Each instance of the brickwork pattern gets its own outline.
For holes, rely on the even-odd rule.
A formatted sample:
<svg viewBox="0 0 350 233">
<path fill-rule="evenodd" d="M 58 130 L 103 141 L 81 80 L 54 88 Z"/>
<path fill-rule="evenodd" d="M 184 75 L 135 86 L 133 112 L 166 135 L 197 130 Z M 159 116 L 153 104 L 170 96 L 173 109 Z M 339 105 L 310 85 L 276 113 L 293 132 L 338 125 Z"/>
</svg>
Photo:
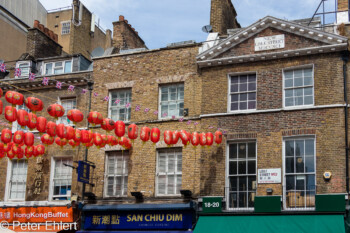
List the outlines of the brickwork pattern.
<svg viewBox="0 0 350 233">
<path fill-rule="evenodd" d="M 56 56 L 60 56 L 62 52 L 62 47 L 44 33 L 38 29 L 37 28 L 33 28 L 28 30 L 27 41 L 27 53 L 32 56 L 36 58 L 51 57 Z"/>
<path fill-rule="evenodd" d="M 227 29 L 232 29 L 241 27 L 240 26 L 236 19 L 237 14 L 231 1 L 232 0 L 211 0 L 210 22 L 210 24 L 213 28 L 213 32 L 217 32 L 220 34 L 227 34 Z"/>
</svg>

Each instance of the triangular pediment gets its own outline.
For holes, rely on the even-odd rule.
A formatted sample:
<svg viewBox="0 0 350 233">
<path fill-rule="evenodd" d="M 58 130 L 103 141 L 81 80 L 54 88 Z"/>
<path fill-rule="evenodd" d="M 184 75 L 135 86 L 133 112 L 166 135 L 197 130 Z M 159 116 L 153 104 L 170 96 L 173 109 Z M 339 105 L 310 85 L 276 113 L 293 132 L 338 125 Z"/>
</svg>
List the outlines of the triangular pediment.
<svg viewBox="0 0 350 233">
<path fill-rule="evenodd" d="M 246 28 L 241 30 L 230 36 L 211 48 L 201 53 L 197 57 L 197 62 L 201 68 L 205 63 L 210 64 L 216 63 L 221 64 L 220 60 L 229 59 L 231 64 L 236 60 L 241 62 L 244 60 L 256 61 L 256 58 L 260 58 L 265 59 L 270 56 L 273 58 L 279 58 L 284 57 L 335 51 L 344 50 L 347 46 L 348 38 L 301 25 L 296 23 L 275 18 L 268 16 Z"/>
</svg>

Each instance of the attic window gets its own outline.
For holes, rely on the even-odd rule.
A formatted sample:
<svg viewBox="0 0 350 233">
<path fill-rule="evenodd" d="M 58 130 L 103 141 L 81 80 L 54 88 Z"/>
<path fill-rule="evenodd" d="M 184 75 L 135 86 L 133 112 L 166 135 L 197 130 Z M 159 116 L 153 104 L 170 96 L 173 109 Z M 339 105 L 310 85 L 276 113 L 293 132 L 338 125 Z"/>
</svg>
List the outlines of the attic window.
<svg viewBox="0 0 350 233">
<path fill-rule="evenodd" d="M 62 28 L 61 33 L 62 35 L 69 34 L 70 34 L 70 21 L 65 21 L 67 22 L 61 22 Z"/>
</svg>

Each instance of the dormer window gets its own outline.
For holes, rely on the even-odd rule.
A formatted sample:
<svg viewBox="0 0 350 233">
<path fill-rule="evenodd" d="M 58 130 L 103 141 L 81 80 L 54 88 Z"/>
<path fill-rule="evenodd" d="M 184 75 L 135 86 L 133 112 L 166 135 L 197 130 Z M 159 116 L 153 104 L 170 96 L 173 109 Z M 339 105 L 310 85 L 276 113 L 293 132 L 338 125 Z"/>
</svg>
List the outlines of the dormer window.
<svg viewBox="0 0 350 233">
<path fill-rule="evenodd" d="M 16 67 L 17 69 L 18 67 L 21 71 L 21 75 L 20 76 L 16 76 L 16 78 L 28 78 L 31 71 L 31 62 L 29 61 L 19 61 L 21 62 L 17 62 Z"/>
<path fill-rule="evenodd" d="M 67 73 L 71 73 L 72 71 L 72 61 L 70 60 L 68 61 L 62 61 L 47 63 L 45 63 L 45 66 L 44 75 L 50 75 Z"/>
</svg>

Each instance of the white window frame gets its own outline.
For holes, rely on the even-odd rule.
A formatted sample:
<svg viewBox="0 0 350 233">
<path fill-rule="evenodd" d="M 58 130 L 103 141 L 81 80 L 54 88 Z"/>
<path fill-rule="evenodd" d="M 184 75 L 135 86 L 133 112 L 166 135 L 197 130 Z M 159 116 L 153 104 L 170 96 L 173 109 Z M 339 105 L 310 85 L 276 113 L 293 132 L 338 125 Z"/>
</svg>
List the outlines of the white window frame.
<svg viewBox="0 0 350 233">
<path fill-rule="evenodd" d="M 5 197 L 5 201 L 11 201 L 18 202 L 25 201 L 26 195 L 26 186 L 28 175 L 28 164 L 27 160 L 23 159 L 17 160 L 19 159 L 12 159 L 14 160 L 7 159 L 7 175 L 6 180 Z M 25 195 L 23 199 L 11 199 L 11 185 L 12 175 L 13 163 L 16 161 L 23 161 L 27 163 L 27 174 L 25 182 Z"/>
<path fill-rule="evenodd" d="M 71 26 L 71 21 L 62 21 L 61 24 L 61 35 L 65 35 L 70 34 Z M 69 23 L 69 27 L 68 29 L 64 27 L 68 27 L 63 25 L 67 24 Z"/>
<path fill-rule="evenodd" d="M 315 68 L 314 64 L 308 64 L 306 65 L 305 65 L 290 67 L 282 69 L 282 80 L 283 104 L 283 108 L 288 109 L 293 109 L 308 108 L 311 106 L 315 106 L 315 77 L 314 79 L 315 73 Z M 312 87 L 313 102 L 314 103 L 305 105 L 306 104 L 301 105 L 287 106 L 285 104 L 285 89 L 286 91 L 285 84 L 285 71 L 299 70 L 302 69 L 309 69 L 311 68 L 312 70 L 312 85 L 302 86 L 298 87 L 288 88 L 286 89 L 298 89 Z"/>
<path fill-rule="evenodd" d="M 159 85 L 159 93 L 158 102 L 159 100 L 158 109 L 158 119 L 170 119 L 173 117 L 169 115 L 168 115 L 164 117 L 162 116 L 161 107 L 162 102 L 161 97 L 162 99 L 161 92 L 161 91 L 163 87 L 167 87 L 176 86 L 177 90 L 179 86 L 183 86 L 184 90 L 184 95 L 185 93 L 185 84 L 183 83 L 171 83 L 169 84 L 163 84 Z M 181 102 L 182 101 L 178 99 L 170 102 L 176 102 L 176 104 L 181 103 Z M 184 116 L 185 115 L 175 115 L 176 120 L 177 119 Z M 183 106 L 185 102 L 185 98 L 182 100 L 183 102 Z M 165 101 L 168 102 L 170 101 Z M 185 95 L 183 96 L 185 97 Z M 178 108 L 177 110 L 179 110 Z"/>
<path fill-rule="evenodd" d="M 54 75 L 59 75 L 71 73 L 72 73 L 73 67 L 73 59 L 69 60 L 59 61 L 55 61 L 49 62 L 44 63 L 43 75 L 49 76 Z M 47 65 L 48 65 L 50 64 L 52 65 L 51 74 L 47 74 L 46 71 Z M 63 71 L 62 73 L 56 74 L 54 73 L 55 69 L 58 69 L 58 67 L 62 67 Z M 70 62 L 70 68 L 71 72 L 68 72 L 66 73 L 65 70 L 66 67 L 68 62 Z M 59 63 L 62 62 L 62 66 L 57 66 L 56 68 L 56 63 Z"/>
<path fill-rule="evenodd" d="M 258 186 L 257 168 L 258 160 L 257 161 L 258 153 L 258 145 L 257 140 L 252 139 L 248 139 L 246 140 L 236 140 L 227 142 L 226 149 L 226 155 L 225 182 L 226 182 L 225 189 L 226 205 L 226 209 L 232 211 L 253 211 L 255 207 L 244 207 L 230 208 L 230 202 L 229 204 L 230 196 L 230 180 L 229 171 L 230 157 L 229 150 L 230 144 L 235 144 L 244 143 L 248 144 L 249 143 L 255 143 L 255 174 L 256 178 L 255 185 L 255 197 L 256 197 Z M 241 177 L 239 176 L 246 177 L 253 176 L 253 174 L 251 174 L 239 175 L 237 170 L 237 174 L 236 177 Z M 236 162 L 240 161 L 237 158 Z M 244 160 L 248 161 L 248 159 Z M 248 166 L 248 162 L 247 164 L 246 166 Z"/>
<path fill-rule="evenodd" d="M 55 169 L 57 160 L 71 160 L 73 164 L 73 158 L 71 157 L 52 157 L 51 160 L 51 167 L 50 178 L 49 195 L 49 199 L 50 201 L 54 201 L 65 202 L 70 201 L 72 192 L 72 188 L 73 186 L 71 182 L 71 186 L 70 195 L 69 194 L 65 195 L 61 195 L 60 197 L 67 197 L 67 200 L 55 200 L 53 199 L 59 196 L 54 196 L 54 183 Z M 73 180 L 73 169 L 69 167 L 66 168 L 71 169 L 72 169 L 71 174 Z"/>
<path fill-rule="evenodd" d="M 62 102 L 70 100 L 75 100 L 75 108 L 71 108 L 73 109 L 77 108 L 77 97 L 71 96 L 73 97 L 59 97 L 58 99 L 58 103 L 64 107 Z M 67 122 L 63 122 L 63 121 L 62 117 L 67 117 L 67 114 L 69 110 L 70 110 L 72 109 L 68 109 L 64 108 L 65 112 L 63 116 L 61 117 L 56 121 L 56 124 L 60 124 L 62 123 L 66 125 L 73 126 L 75 126 L 73 122 L 68 123 L 68 120 Z"/>
<path fill-rule="evenodd" d="M 112 119 L 112 103 L 113 101 L 112 96 L 112 92 L 116 92 L 120 93 L 125 92 L 130 92 L 130 104 L 132 104 L 132 90 L 131 88 L 127 88 L 125 89 L 117 89 L 109 90 L 109 94 L 108 109 L 108 118 Z M 120 120 L 120 114 L 119 110 L 122 109 L 126 109 L 126 112 L 130 112 L 130 119 L 126 119 L 122 121 L 126 122 L 130 122 L 131 118 L 131 112 L 132 114 L 131 107 L 127 108 L 126 108 L 124 104 L 124 107 L 120 106 L 113 106 L 113 108 L 117 110 L 117 119 L 114 121 Z"/>
<path fill-rule="evenodd" d="M 116 177 L 123 177 L 121 178 L 127 177 L 129 182 L 129 169 L 130 156 L 129 152 L 125 151 L 108 151 L 105 156 L 105 165 L 104 184 L 104 197 L 126 197 L 128 192 L 128 188 L 125 192 L 124 188 L 125 184 L 124 179 L 122 179 L 122 186 L 123 190 L 121 191 L 122 195 L 116 195 L 115 193 L 112 195 L 108 195 L 108 178 L 110 177 L 114 177 L 113 188 L 115 192 L 116 184 Z M 115 173 L 112 175 L 113 174 L 108 174 L 108 170 L 109 160 L 108 161 L 109 156 L 120 157 L 121 157 L 123 161 L 123 165 L 122 170 L 123 168 L 122 174 L 119 175 Z M 117 153 L 115 154 L 112 153 Z"/>
<path fill-rule="evenodd" d="M 238 113 L 245 112 L 243 113 L 249 112 L 253 112 L 257 111 L 257 107 L 258 103 L 257 99 L 258 93 L 258 74 L 255 70 L 255 72 L 251 72 L 247 71 L 249 72 L 238 72 L 230 73 L 227 75 L 228 79 L 227 98 L 227 112 L 229 113 L 231 112 Z M 256 104 L 255 109 L 239 110 L 231 110 L 231 77 L 234 76 L 245 75 L 249 75 L 251 74 L 255 74 L 256 80 L 256 91 L 255 89 L 256 96 L 256 100 L 255 98 Z M 247 92 L 243 92 L 241 93 L 253 93 L 253 91 L 248 91 Z M 240 94 L 241 92 L 236 92 L 238 93 L 236 94 Z"/>
<path fill-rule="evenodd" d="M 306 206 L 299 208 L 295 207 L 295 208 L 291 207 L 287 207 L 287 202 L 286 187 L 286 168 L 285 163 L 286 159 L 285 148 L 285 141 L 290 140 L 304 140 L 313 139 L 314 141 L 314 172 L 305 173 L 296 173 L 295 171 L 294 175 L 314 175 L 315 177 L 315 196 L 317 193 L 317 178 L 316 174 L 317 168 L 316 158 L 317 156 L 316 145 L 317 141 L 316 139 L 316 135 L 299 135 L 301 136 L 297 136 L 283 137 L 282 146 L 282 157 L 283 177 L 283 208 L 286 210 L 291 210 L 296 211 L 301 210 L 299 211 L 311 210 L 315 210 L 315 207 L 306 207 Z M 289 175 L 293 175 L 292 173 L 288 173 Z"/>
<path fill-rule="evenodd" d="M 158 187 L 158 181 L 159 175 L 165 175 L 166 177 L 169 175 L 173 175 L 176 177 L 177 175 L 181 175 L 181 186 L 182 188 L 183 181 L 182 183 L 183 174 L 182 176 L 183 166 L 183 152 L 182 148 L 167 148 L 165 149 L 161 149 L 157 150 L 156 169 L 155 189 L 157 198 L 158 197 L 169 196 L 174 196 L 176 197 L 181 196 L 180 192 L 181 188 L 180 189 L 178 194 L 176 194 L 177 183 L 177 179 L 175 177 L 174 181 L 175 180 L 174 184 L 175 194 L 163 194 L 159 194 Z M 163 173 L 159 172 L 159 165 L 158 167 L 159 157 L 160 153 L 164 151 L 168 151 L 170 150 L 175 150 L 175 159 L 174 172 L 172 173 L 165 172 Z M 181 172 L 177 172 L 177 156 L 179 152 L 181 155 Z M 167 193 L 168 189 L 167 188 L 167 182 L 166 180 L 166 185 L 165 192 Z M 168 162 L 166 162 L 166 171 L 168 168 Z M 165 160 L 168 161 L 168 159 Z"/>
<path fill-rule="evenodd" d="M 16 64 L 16 68 L 17 68 L 21 69 L 21 75 L 19 77 L 15 76 L 15 78 L 21 79 L 19 78 L 28 78 L 31 72 L 31 70 L 32 62 L 30 61 L 18 61 Z M 23 75 L 23 73 L 22 68 L 19 66 L 24 64 L 27 64 L 28 66 L 28 74 Z"/>
<path fill-rule="evenodd" d="M 12 133 L 16 133 L 15 132 L 20 130 L 24 132 L 32 132 L 37 131 L 36 129 L 32 131 L 27 127 L 26 126 L 23 130 L 21 127 L 16 120 L 14 123 L 13 121 L 12 128 Z M 19 106 L 23 106 L 25 108 L 20 108 L 27 111 L 27 113 L 31 113 L 32 111 L 26 107 L 25 103 L 22 104 L 24 105 L 16 105 L 16 109 L 17 111 L 19 110 Z"/>
</svg>

